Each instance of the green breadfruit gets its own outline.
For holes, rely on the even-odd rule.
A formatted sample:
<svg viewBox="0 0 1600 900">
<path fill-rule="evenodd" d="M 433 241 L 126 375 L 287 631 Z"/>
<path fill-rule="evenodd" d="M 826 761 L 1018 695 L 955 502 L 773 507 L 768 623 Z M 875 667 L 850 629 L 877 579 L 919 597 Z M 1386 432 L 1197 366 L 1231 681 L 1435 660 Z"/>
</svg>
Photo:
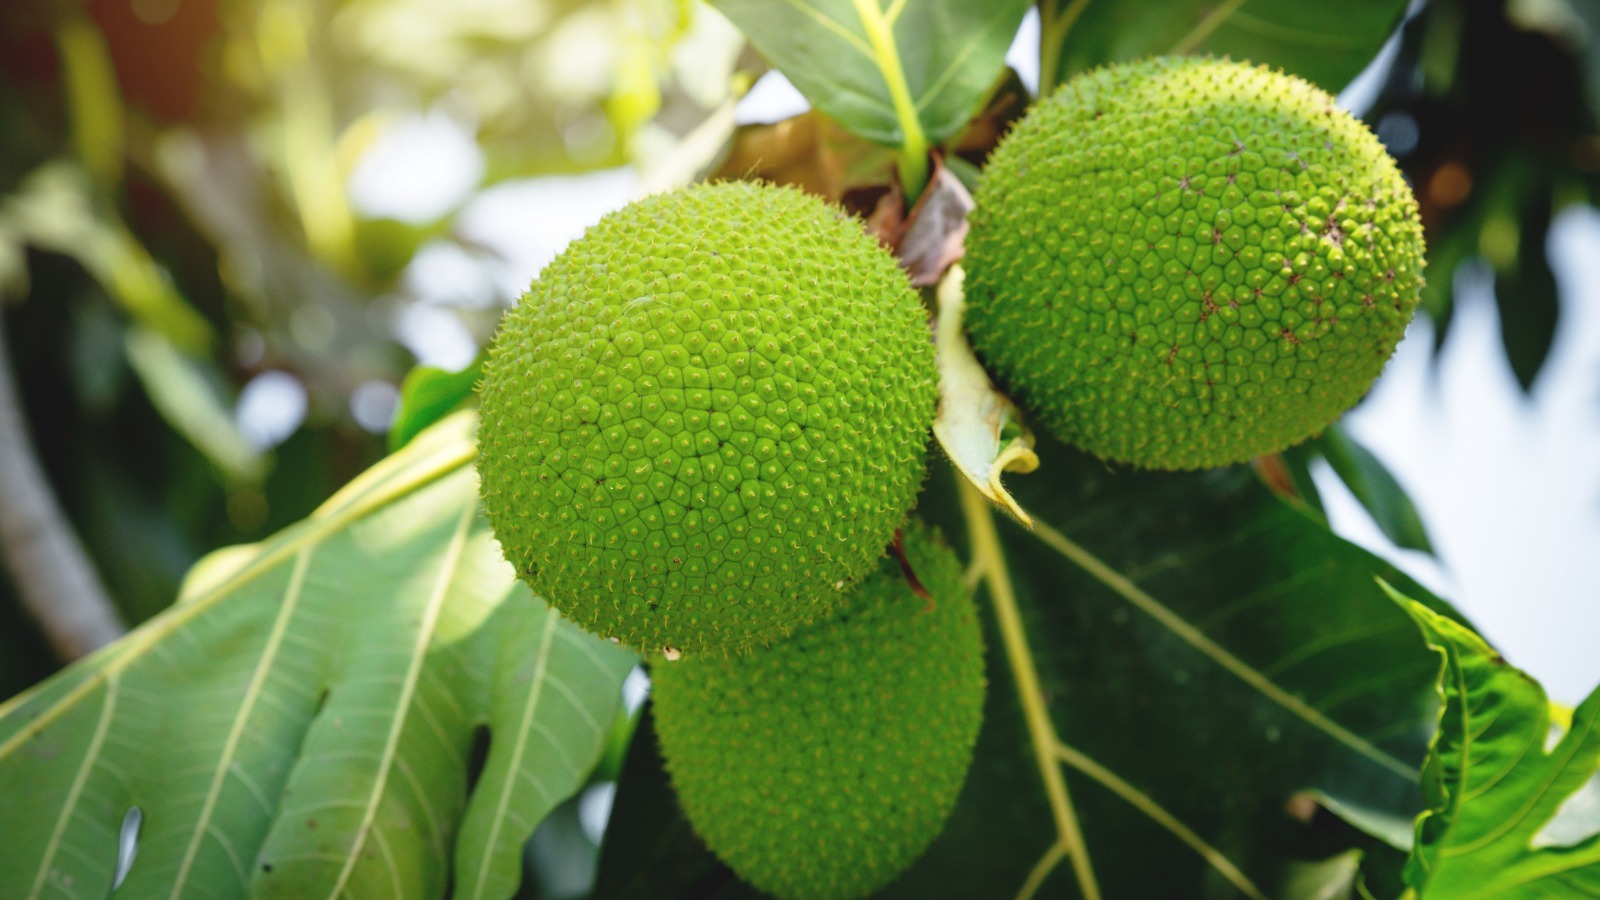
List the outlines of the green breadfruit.
<svg viewBox="0 0 1600 900">
<path fill-rule="evenodd" d="M 864 896 L 886 885 L 912 864 L 940 832 L 965 779 L 981 720 L 984 690 L 983 648 L 976 610 L 957 559 L 932 530 L 913 520 L 904 531 L 905 558 L 932 600 L 917 596 L 896 558 L 885 558 L 834 616 L 802 629 L 786 641 L 760 653 L 733 659 L 692 659 L 654 665 L 652 695 L 661 747 L 681 806 L 704 843 L 749 884 L 781 898 L 847 898 Z"/>
<path fill-rule="evenodd" d="M 797 190 L 723 182 L 650 197 L 605 217 L 550 264 L 504 321 L 487 358 L 481 391 L 480 470 L 485 510 L 509 561 L 553 605 L 583 627 L 640 650 L 729 653 L 766 645 L 834 608 L 844 587 L 870 571 L 914 501 L 924 476 L 926 436 L 935 406 L 934 360 L 924 308 L 892 257 L 843 212 Z"/>
<path fill-rule="evenodd" d="M 1160 469 L 1191 469 L 1234 463 L 1287 448 L 1319 431 L 1363 397 L 1403 334 L 1422 289 L 1423 240 L 1414 197 L 1380 142 L 1326 93 L 1292 76 L 1229 61 L 1203 58 L 1161 58 L 1103 68 L 1076 78 L 1031 111 L 995 151 L 978 190 L 967 250 L 967 320 L 972 342 L 1002 384 L 1054 434 L 1104 458 Z"/>
</svg>

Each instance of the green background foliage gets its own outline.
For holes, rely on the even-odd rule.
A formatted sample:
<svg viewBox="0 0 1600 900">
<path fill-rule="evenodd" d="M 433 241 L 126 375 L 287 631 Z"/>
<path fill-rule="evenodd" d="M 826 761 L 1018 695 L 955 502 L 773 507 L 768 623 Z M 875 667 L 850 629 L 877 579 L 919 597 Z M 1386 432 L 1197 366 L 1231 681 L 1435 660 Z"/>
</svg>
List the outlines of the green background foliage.
<svg viewBox="0 0 1600 900">
<path fill-rule="evenodd" d="M 750 892 L 696 841 L 663 776 L 649 715 L 618 704 L 632 656 L 565 623 L 512 578 L 476 505 L 472 404 L 477 371 L 419 367 L 394 322 L 429 301 L 412 281 L 418 259 L 443 247 L 488 269 L 505 263 L 467 227 L 470 199 L 529 178 L 632 164 L 651 188 L 711 173 L 801 183 L 894 232 L 879 203 L 896 181 L 909 198 L 922 193 L 932 147 L 966 180 L 1030 99 L 1002 60 L 1027 3 L 718 0 L 711 8 L 685 0 L 466 0 L 200 0 L 174 5 L 90 1 L 0 7 L 0 329 L 36 456 L 132 634 L 84 661 L 56 659 L 21 606 L 14 572 L 0 580 L 0 774 L 0 801 L 10 813 L 0 896 L 101 896 L 122 875 L 128 896 L 236 895 L 730 897 Z M 1309 471 L 1325 460 L 1398 545 L 1431 545 L 1417 510 L 1379 460 L 1337 427 L 1286 455 L 1214 472 L 1162 476 L 1110 467 L 1046 440 L 1039 473 L 1007 479 L 1039 524 L 1030 532 L 997 515 L 937 462 L 917 509 L 950 536 L 980 586 L 990 688 L 974 766 L 953 818 L 931 851 L 885 894 L 907 896 L 1392 897 L 1596 889 L 1596 695 L 1568 716 L 1478 638 L 1446 602 L 1328 530 Z M 1431 0 L 1403 22 L 1404 2 L 1044 3 L 1039 54 L 1046 88 L 1090 66 L 1156 52 L 1221 52 L 1281 67 L 1336 91 L 1396 38 L 1369 122 L 1412 122 L 1416 140 L 1393 148 L 1418 195 L 1430 249 L 1426 311 L 1446 333 L 1457 270 L 1493 273 L 1507 361 L 1525 389 L 1536 384 L 1562 319 L 1544 242 L 1555 214 L 1595 198 L 1600 52 L 1570 36 L 1600 26 L 1589 6 Z M 471 138 L 484 165 L 469 195 L 414 221 L 364 212 L 344 190 L 361 160 L 402 118 L 444 114 Z M 305 419 L 278 444 L 254 439 L 236 412 L 242 390 L 262 374 L 288 375 L 305 391 Z M 734 128 L 733 102 L 769 65 L 786 73 L 817 109 L 783 124 Z M 485 277 L 444 309 L 481 346 L 506 301 Z M 353 399 L 376 383 L 399 402 L 387 428 L 364 425 Z M 603 836 L 592 811 L 616 791 Z M 1392 601 L 1378 579 L 1419 603 Z"/>
</svg>

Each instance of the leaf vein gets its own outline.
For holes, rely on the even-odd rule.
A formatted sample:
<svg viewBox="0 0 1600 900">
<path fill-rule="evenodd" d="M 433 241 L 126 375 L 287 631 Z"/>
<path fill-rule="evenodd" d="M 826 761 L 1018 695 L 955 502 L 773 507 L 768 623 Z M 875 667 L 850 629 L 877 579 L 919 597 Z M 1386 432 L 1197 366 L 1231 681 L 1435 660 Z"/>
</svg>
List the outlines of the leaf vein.
<svg viewBox="0 0 1600 900">
<path fill-rule="evenodd" d="M 355 831 L 352 850 L 329 895 L 334 898 L 344 891 L 360 853 L 360 848 L 373 828 L 375 816 L 388 782 L 389 772 L 397 755 L 400 737 L 420 676 L 427 647 L 431 643 L 444 601 L 450 594 L 449 587 L 461 564 L 466 541 L 476 508 L 475 502 L 465 504 L 441 566 L 440 573 L 423 612 L 410 658 L 410 665 L 395 707 L 396 711 L 377 768 L 372 791 L 364 807 L 362 820 Z"/>
<path fill-rule="evenodd" d="M 1057 752 L 1061 760 L 1101 784 L 1172 834 L 1202 857 L 1207 863 L 1243 893 L 1255 900 L 1266 900 L 1266 896 L 1227 856 L 1204 840 L 1200 835 L 1145 793 L 1084 753 L 1058 740 Z"/>
<path fill-rule="evenodd" d="M 203 837 L 210 829 L 210 824 L 227 775 L 232 765 L 258 697 L 263 693 L 266 681 L 279 651 L 282 639 L 299 603 L 311 554 L 311 547 L 297 554 L 282 604 L 249 683 L 242 697 L 218 759 L 213 776 L 184 853 L 174 877 L 170 897 L 180 897 L 198 856 Z"/>
<path fill-rule="evenodd" d="M 115 715 L 120 678 L 112 678 L 106 682 L 106 692 L 95 731 L 64 801 L 54 829 L 43 854 L 30 895 L 37 897 L 44 886 L 56 853 L 61 849 L 65 832 L 77 809 L 78 803 L 93 769 L 111 722 Z"/>
<path fill-rule="evenodd" d="M 1261 675 L 1258 671 L 1201 632 L 1170 609 L 1084 549 L 1043 522 L 1036 520 L 1033 534 L 1044 543 L 1073 562 L 1118 595 L 1165 627 L 1177 637 L 1262 694 L 1331 736 L 1360 755 L 1401 777 L 1414 782 L 1419 777 L 1414 768 L 1401 762 Z"/>
<path fill-rule="evenodd" d="M 802 0 L 785 0 L 783 1 L 824 28 L 832 32 L 870 60 L 875 58 L 872 50 L 866 42 L 841 23 Z"/>
</svg>

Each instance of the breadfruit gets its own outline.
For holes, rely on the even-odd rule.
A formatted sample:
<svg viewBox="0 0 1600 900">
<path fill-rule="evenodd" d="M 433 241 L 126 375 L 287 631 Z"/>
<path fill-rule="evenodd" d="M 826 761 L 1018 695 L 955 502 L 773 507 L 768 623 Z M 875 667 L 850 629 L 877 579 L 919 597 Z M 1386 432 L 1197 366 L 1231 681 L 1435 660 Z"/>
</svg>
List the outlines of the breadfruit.
<svg viewBox="0 0 1600 900">
<path fill-rule="evenodd" d="M 682 809 L 705 844 L 748 883 L 779 898 L 847 898 L 864 896 L 886 885 L 914 862 L 940 832 L 964 781 L 981 720 L 984 689 L 982 641 L 974 605 L 957 558 L 932 531 L 914 522 L 905 529 L 903 546 L 908 566 L 932 598 L 918 597 L 897 560 L 886 557 L 833 616 L 810 625 L 778 645 L 748 657 L 686 659 L 652 666 L 652 696 L 661 748 Z"/>
<path fill-rule="evenodd" d="M 1234 463 L 1286 448 L 1320 431 L 1365 395 L 1403 334 L 1421 293 L 1424 246 L 1415 200 L 1395 164 L 1372 133 L 1337 106 L 1333 97 L 1296 77 L 1240 63 L 1210 58 L 1161 58 L 1109 66 L 1080 76 L 1034 107 L 995 150 L 978 187 L 967 250 L 967 320 L 972 344 L 1003 387 L 1054 435 L 1106 459 L 1159 469 L 1194 469 Z"/>
<path fill-rule="evenodd" d="M 533 588 L 575 623 L 640 650 L 729 653 L 766 645 L 835 607 L 844 587 L 870 572 L 910 508 L 924 476 L 926 436 L 935 409 L 935 367 L 924 308 L 893 258 L 844 213 L 798 190 L 724 182 L 649 197 L 605 217 L 551 262 L 504 321 L 488 353 L 481 390 L 480 471 L 484 509 L 507 558 Z"/>
</svg>

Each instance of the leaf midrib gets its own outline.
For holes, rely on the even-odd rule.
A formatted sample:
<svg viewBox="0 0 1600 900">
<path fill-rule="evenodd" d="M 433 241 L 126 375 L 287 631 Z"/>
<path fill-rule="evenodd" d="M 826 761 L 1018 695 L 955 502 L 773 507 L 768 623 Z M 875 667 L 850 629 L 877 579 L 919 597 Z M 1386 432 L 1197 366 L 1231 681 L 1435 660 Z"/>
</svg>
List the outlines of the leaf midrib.
<svg viewBox="0 0 1600 900">
<path fill-rule="evenodd" d="M 532 730 L 529 726 L 536 713 L 546 679 L 549 658 L 558 622 L 558 616 L 553 606 L 547 612 L 537 654 L 533 681 L 513 746 L 510 764 L 507 770 L 509 780 L 514 780 L 522 765 L 522 757 Z M 482 897 L 495 845 L 513 793 L 509 784 L 501 787 L 495 813 L 479 864 L 473 900 Z"/>
<path fill-rule="evenodd" d="M 343 892 L 361 857 L 361 851 L 373 829 L 373 824 L 398 753 L 400 740 L 425 662 L 427 647 L 432 641 L 445 600 L 459 571 L 472 521 L 477 509 L 475 501 L 464 505 L 418 629 L 409 659 L 410 663 L 401 691 L 394 704 L 395 713 L 381 755 L 372 789 L 364 806 L 362 819 L 356 831 L 355 840 L 329 895 L 330 900 Z M 392 878 L 397 876 L 386 844 L 380 834 L 376 836 Z"/>
<path fill-rule="evenodd" d="M 42 856 L 38 872 L 29 895 L 31 899 L 39 897 L 50 873 L 56 852 L 60 849 L 65 833 L 97 759 L 115 713 L 119 683 L 117 679 L 110 679 L 107 684 L 106 698 L 95 731 L 64 802 L 54 830 Z"/>
</svg>

